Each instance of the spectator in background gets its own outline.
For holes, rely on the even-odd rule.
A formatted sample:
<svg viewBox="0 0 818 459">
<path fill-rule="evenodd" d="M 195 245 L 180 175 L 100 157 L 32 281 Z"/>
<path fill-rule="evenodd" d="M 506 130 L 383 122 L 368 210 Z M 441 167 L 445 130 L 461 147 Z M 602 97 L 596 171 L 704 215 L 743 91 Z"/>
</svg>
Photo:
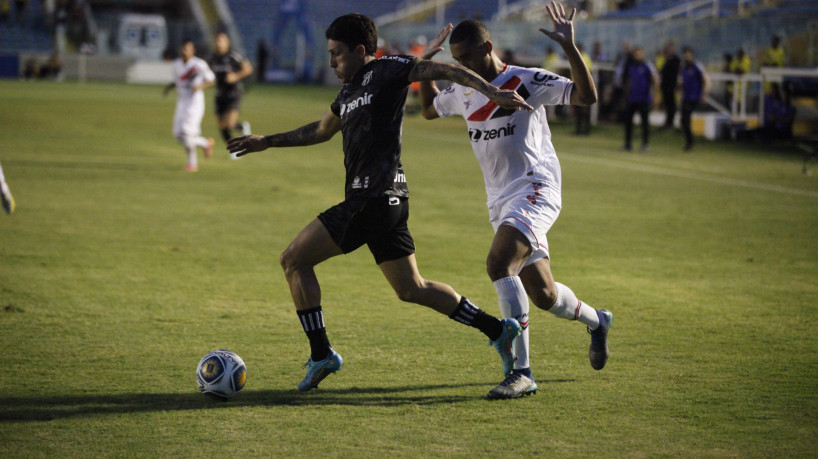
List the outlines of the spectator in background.
<svg viewBox="0 0 818 459">
<path fill-rule="evenodd" d="M 633 117 L 637 111 L 640 115 L 642 126 L 642 141 L 641 152 L 649 151 L 649 133 L 650 129 L 649 114 L 653 104 L 653 95 L 654 87 L 658 86 L 659 78 L 655 68 L 649 61 L 645 60 L 644 51 L 641 47 L 636 47 L 633 52 L 632 62 L 628 67 L 626 78 L 625 142 L 623 147 L 623 151 L 631 151 L 632 147 L 631 141 L 633 126 Z"/>
<path fill-rule="evenodd" d="M 709 90 L 709 80 L 702 65 L 694 59 L 693 49 L 689 47 L 685 47 L 683 51 L 683 63 L 681 71 L 682 92 L 681 122 L 685 138 L 685 143 L 684 150 L 689 151 L 693 146 L 693 137 L 691 127 L 691 121 L 692 113 L 705 98 Z"/>
<path fill-rule="evenodd" d="M 50 78 L 62 81 L 63 77 L 63 66 L 59 52 L 54 51 L 49 57 L 45 64 L 40 67 L 40 73 L 39 77 L 44 79 L 46 78 Z"/>
<path fill-rule="evenodd" d="M 616 115 L 617 121 L 624 121 L 625 117 L 625 84 L 629 67 L 633 61 L 632 51 L 628 42 L 623 42 L 620 52 L 616 55 L 614 63 L 613 88 L 611 100 L 612 110 Z"/>
<path fill-rule="evenodd" d="M 777 67 L 781 68 L 785 66 L 785 53 L 783 47 L 781 47 L 781 40 L 779 36 L 775 35 L 771 39 L 771 44 L 765 51 L 761 66 L 772 67 Z M 771 82 L 764 82 L 764 93 L 768 95 L 771 91 Z"/>
<path fill-rule="evenodd" d="M 779 36 L 775 35 L 771 39 L 771 44 L 765 51 L 764 57 L 762 62 L 762 66 L 775 67 L 785 67 L 786 58 L 784 50 L 781 46 L 781 40 Z"/>
<path fill-rule="evenodd" d="M 557 74 L 557 63 L 561 60 L 559 56 L 554 52 L 554 48 L 551 46 L 546 47 L 546 55 L 543 61 L 542 66 L 543 68 Z"/>
<path fill-rule="evenodd" d="M 677 108 L 675 96 L 676 89 L 678 82 L 679 72 L 681 61 L 676 51 L 676 45 L 672 42 L 668 42 L 665 47 L 663 53 L 663 62 L 661 66 L 657 66 L 660 70 L 660 83 L 662 98 L 665 110 L 665 117 L 664 128 L 672 128 Z"/>
<path fill-rule="evenodd" d="M 751 58 L 745 54 L 744 50 L 740 48 L 730 63 L 730 73 L 733 73 L 738 76 L 744 75 L 750 72 L 751 68 Z M 742 94 L 744 86 L 742 81 L 737 81 L 734 86 L 733 91 L 733 102 L 738 103 L 742 102 Z"/>
</svg>

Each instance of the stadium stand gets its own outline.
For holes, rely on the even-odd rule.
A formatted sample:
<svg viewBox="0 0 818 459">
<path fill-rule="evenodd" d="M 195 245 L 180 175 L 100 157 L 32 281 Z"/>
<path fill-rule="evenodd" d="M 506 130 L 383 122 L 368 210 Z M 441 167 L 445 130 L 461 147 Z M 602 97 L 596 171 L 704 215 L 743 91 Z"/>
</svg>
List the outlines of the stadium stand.
<svg viewBox="0 0 818 459">
<path fill-rule="evenodd" d="M 51 50 L 53 45 L 51 36 L 46 25 L 46 19 L 40 2 L 34 1 L 28 3 L 22 18 L 18 21 L 13 12 L 7 22 L 0 22 L 0 52 L 22 51 L 31 52 L 47 52 Z"/>
</svg>

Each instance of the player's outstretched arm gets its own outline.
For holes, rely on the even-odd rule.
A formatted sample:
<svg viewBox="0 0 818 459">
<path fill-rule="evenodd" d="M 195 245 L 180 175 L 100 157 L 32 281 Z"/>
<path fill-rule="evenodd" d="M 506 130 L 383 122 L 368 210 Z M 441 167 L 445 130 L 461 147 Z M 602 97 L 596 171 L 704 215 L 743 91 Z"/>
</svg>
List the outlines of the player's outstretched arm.
<svg viewBox="0 0 818 459">
<path fill-rule="evenodd" d="M 440 80 L 449 80 L 464 86 L 470 87 L 482 93 L 502 108 L 517 110 L 534 110 L 515 90 L 502 90 L 491 84 L 474 72 L 464 67 L 451 64 L 434 62 L 429 60 L 420 59 L 409 74 L 409 81 Z"/>
<path fill-rule="evenodd" d="M 432 104 L 439 90 L 433 80 L 423 80 L 419 82 L 419 95 L 422 113 L 425 119 L 434 119 L 440 117 Z M 421 56 L 422 59 L 430 59 L 435 55 L 444 49 L 443 44 L 453 29 L 453 25 L 449 23 L 441 30 L 437 36 L 430 40 L 427 46 Z"/>
<path fill-rule="evenodd" d="M 573 19 L 576 12 L 575 7 L 567 17 L 564 7 L 552 1 L 546 8 L 554 25 L 554 31 L 549 31 L 543 28 L 538 29 L 547 36 L 558 43 L 563 49 L 571 68 L 571 73 L 574 84 L 574 90 L 572 91 L 570 103 L 574 105 L 593 105 L 598 99 L 595 84 L 590 72 L 574 42 Z"/>
<path fill-rule="evenodd" d="M 306 146 L 324 142 L 333 137 L 341 128 L 341 120 L 328 110 L 319 121 L 314 122 L 288 132 L 266 136 L 252 135 L 237 137 L 229 140 L 227 146 L 228 151 L 237 158 L 249 153 L 262 151 L 274 147 L 283 147 Z"/>
</svg>

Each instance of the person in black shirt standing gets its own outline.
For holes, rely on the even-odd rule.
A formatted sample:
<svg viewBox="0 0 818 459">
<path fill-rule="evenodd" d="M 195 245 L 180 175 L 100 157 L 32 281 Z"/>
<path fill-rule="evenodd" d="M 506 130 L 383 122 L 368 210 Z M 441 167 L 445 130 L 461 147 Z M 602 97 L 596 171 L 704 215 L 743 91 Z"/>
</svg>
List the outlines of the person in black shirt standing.
<svg viewBox="0 0 818 459">
<path fill-rule="evenodd" d="M 522 329 L 515 319 L 499 319 L 484 312 L 448 285 L 422 278 L 417 268 L 414 243 L 408 228 L 408 190 L 401 162 L 401 130 L 408 87 L 412 81 L 446 79 L 474 88 L 503 108 L 532 110 L 515 91 L 499 89 L 465 68 L 406 56 L 392 56 L 376 59 L 377 28 L 371 19 L 358 13 L 338 17 L 326 31 L 330 67 L 344 84 L 336 99 L 321 119 L 292 131 L 263 137 L 254 135 L 229 140 L 228 149 L 235 157 L 273 147 L 305 146 L 327 141 L 341 130 L 343 138 L 344 162 L 346 171 L 345 200 L 322 213 L 299 233 L 282 254 L 280 260 L 303 328 L 309 338 L 311 350 L 306 377 L 298 385 L 300 391 L 308 391 L 316 387 L 325 377 L 341 368 L 342 358 L 330 345 L 324 325 L 320 289 L 314 270 L 315 266 L 332 257 L 351 252 L 366 243 L 381 270 L 401 300 L 427 306 L 457 321 L 479 329 L 490 339 L 506 365 L 511 366 L 515 358 L 513 342 Z"/>
<path fill-rule="evenodd" d="M 241 80 L 252 74 L 253 70 L 252 64 L 241 55 L 230 48 L 230 40 L 226 32 L 220 32 L 216 37 L 215 45 L 216 51 L 209 59 L 208 64 L 216 76 L 216 83 L 217 89 L 215 103 L 215 110 L 218 120 L 218 126 L 225 142 L 232 137 L 231 129 L 240 129 L 243 135 L 250 135 L 250 125 L 247 121 L 239 122 L 239 108 L 243 90 Z"/>
<path fill-rule="evenodd" d="M 681 61 L 676 51 L 676 46 L 673 42 L 669 42 L 666 46 L 664 52 L 664 62 L 660 71 L 660 86 L 663 102 L 665 109 L 665 117 L 664 128 L 672 128 L 674 124 L 674 119 L 676 114 L 677 106 L 675 97 L 681 63 Z"/>
</svg>

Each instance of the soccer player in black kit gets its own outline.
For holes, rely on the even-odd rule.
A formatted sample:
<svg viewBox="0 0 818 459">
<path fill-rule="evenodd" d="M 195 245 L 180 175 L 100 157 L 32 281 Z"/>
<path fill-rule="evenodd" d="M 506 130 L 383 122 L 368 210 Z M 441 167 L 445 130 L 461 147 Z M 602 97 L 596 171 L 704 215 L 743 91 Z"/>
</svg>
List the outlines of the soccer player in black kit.
<svg viewBox="0 0 818 459">
<path fill-rule="evenodd" d="M 215 52 L 208 61 L 209 66 L 216 76 L 216 87 L 215 112 L 218 119 L 218 126 L 225 143 L 232 137 L 231 129 L 240 129 L 243 135 L 250 135 L 250 126 L 248 122 L 239 122 L 239 108 L 243 90 L 241 80 L 252 74 L 253 70 L 252 64 L 240 54 L 231 50 L 229 37 L 226 33 L 222 32 L 216 35 L 215 46 Z"/>
<path fill-rule="evenodd" d="M 400 300 L 427 306 L 459 322 L 477 328 L 489 338 L 506 365 L 512 365 L 515 357 L 513 343 L 521 328 L 515 319 L 499 319 L 481 310 L 447 284 L 424 279 L 417 269 L 414 243 L 408 228 L 408 190 L 401 162 L 401 130 L 408 87 L 411 82 L 423 80 L 450 80 L 480 91 L 504 109 L 532 109 L 516 92 L 499 89 L 464 67 L 405 56 L 392 56 L 376 59 L 377 27 L 368 17 L 358 14 L 350 14 L 337 18 L 326 31 L 330 67 L 344 84 L 336 99 L 321 119 L 292 131 L 263 137 L 254 135 L 229 140 L 228 149 L 236 157 L 274 147 L 307 146 L 327 141 L 338 131 L 342 132 L 346 173 L 345 200 L 322 213 L 299 233 L 281 255 L 280 260 L 303 328 L 309 339 L 311 350 L 306 377 L 298 384 L 299 390 L 308 391 L 316 387 L 325 377 L 341 368 L 343 358 L 330 346 L 323 318 L 320 289 L 314 270 L 315 266 L 332 257 L 351 252 L 366 243 L 378 265 Z"/>
</svg>

